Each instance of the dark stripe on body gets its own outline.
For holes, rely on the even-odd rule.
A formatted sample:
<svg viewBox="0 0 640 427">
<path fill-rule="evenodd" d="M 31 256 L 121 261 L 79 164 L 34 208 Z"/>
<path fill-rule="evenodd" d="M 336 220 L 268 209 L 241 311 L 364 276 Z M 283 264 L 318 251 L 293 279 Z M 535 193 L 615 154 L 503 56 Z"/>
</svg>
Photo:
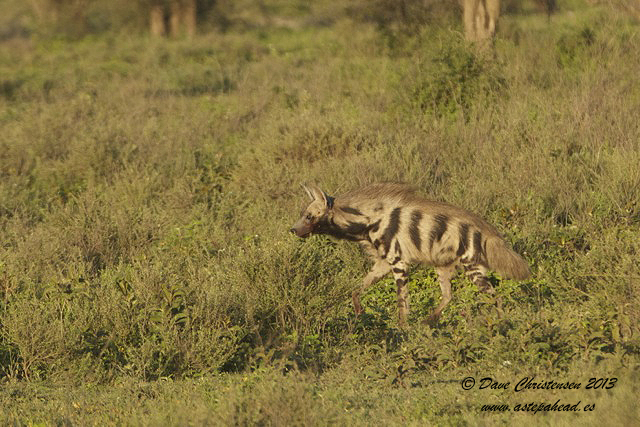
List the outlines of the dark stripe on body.
<svg viewBox="0 0 640 427">
<path fill-rule="evenodd" d="M 429 244 L 430 250 L 433 246 L 434 242 L 440 241 L 447 229 L 447 223 L 449 218 L 443 214 L 439 214 L 434 217 L 435 224 L 430 233 L 430 240 Z"/>
<path fill-rule="evenodd" d="M 362 228 L 363 224 L 357 223 L 351 223 L 346 227 L 341 227 L 323 217 L 315 226 L 313 232 L 316 234 L 322 234 L 332 236 L 339 239 L 344 239 L 352 241 L 360 241 L 368 239 L 363 234 L 367 229 L 365 225 L 363 230 Z"/>
<path fill-rule="evenodd" d="M 362 212 L 355 208 L 349 207 L 340 207 L 339 209 L 343 211 L 344 212 L 354 215 L 361 216 L 363 216 Z"/>
<path fill-rule="evenodd" d="M 469 224 L 463 223 L 465 224 L 460 224 L 459 228 L 459 232 L 460 238 L 458 249 L 456 253 L 457 257 L 463 255 L 466 251 L 468 246 L 468 242 Z"/>
<path fill-rule="evenodd" d="M 396 240 L 395 242 L 394 249 L 396 256 L 390 263 L 391 265 L 395 265 L 396 264 L 402 260 L 402 251 L 400 245 L 399 240 Z"/>
<path fill-rule="evenodd" d="M 421 238 L 419 229 L 419 225 L 422 218 L 422 212 L 416 210 L 416 211 L 412 212 L 411 217 L 411 221 L 410 225 L 409 230 L 410 237 L 415 247 L 420 251 L 421 249 Z"/>
<path fill-rule="evenodd" d="M 361 235 L 368 231 L 369 227 L 367 224 L 349 221 L 347 227 L 343 229 L 343 230 L 345 234 L 354 235 Z"/>
<path fill-rule="evenodd" d="M 397 233 L 399 229 L 400 221 L 400 216 L 401 208 L 395 208 L 391 213 L 389 222 L 381 238 L 384 245 L 385 254 L 389 252 L 391 242 Z"/>
<path fill-rule="evenodd" d="M 482 258 L 483 251 L 482 250 L 482 235 L 480 231 L 476 231 L 473 235 L 474 258 L 478 260 Z"/>
<path fill-rule="evenodd" d="M 372 231 L 374 232 L 378 230 L 380 222 L 379 219 L 376 223 L 371 224 L 356 222 L 349 221 L 347 227 L 339 227 L 335 224 L 333 228 L 339 228 L 340 233 L 333 233 L 333 235 L 337 237 L 348 238 L 352 239 L 353 238 L 369 240 L 369 236 L 366 234 Z M 341 234 L 343 236 L 338 236 L 337 234 Z M 343 237 L 345 236 L 351 236 L 349 237 Z"/>
</svg>

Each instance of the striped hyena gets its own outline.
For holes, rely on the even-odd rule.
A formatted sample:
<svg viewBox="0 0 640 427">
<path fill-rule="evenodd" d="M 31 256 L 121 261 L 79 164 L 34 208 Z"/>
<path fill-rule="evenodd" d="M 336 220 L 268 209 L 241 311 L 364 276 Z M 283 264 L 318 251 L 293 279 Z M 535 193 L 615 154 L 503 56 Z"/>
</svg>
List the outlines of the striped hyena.
<svg viewBox="0 0 640 427">
<path fill-rule="evenodd" d="M 490 269 L 514 279 L 525 279 L 530 275 L 527 263 L 505 243 L 496 229 L 475 214 L 446 203 L 427 200 L 416 194 L 414 190 L 403 184 L 383 183 L 370 185 L 335 198 L 329 196 L 314 185 L 304 187 L 312 201 L 290 231 L 303 239 L 314 234 L 324 234 L 360 243 L 374 261 L 373 267 L 364 279 L 362 286 L 353 293 L 353 302 L 356 315 L 361 313 L 360 295 L 367 288 L 391 272 L 396 280 L 399 318 L 401 324 L 405 323 L 409 308 L 407 281 L 408 266 L 413 263 L 422 263 L 436 268 L 442 293 L 442 300 L 428 320 L 435 322 L 451 299 L 451 279 L 458 267 L 463 269 L 466 275 L 483 292 L 493 294 L 494 290 L 485 273 Z"/>
</svg>

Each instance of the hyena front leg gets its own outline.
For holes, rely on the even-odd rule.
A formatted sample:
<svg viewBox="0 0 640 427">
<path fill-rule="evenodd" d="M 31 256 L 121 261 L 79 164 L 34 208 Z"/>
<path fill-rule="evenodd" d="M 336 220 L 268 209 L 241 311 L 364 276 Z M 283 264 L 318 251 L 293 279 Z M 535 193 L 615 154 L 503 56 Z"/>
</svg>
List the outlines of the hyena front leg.
<svg viewBox="0 0 640 427">
<path fill-rule="evenodd" d="M 408 279 L 407 267 L 404 262 L 400 261 L 395 263 L 392 268 L 393 275 L 397 286 L 397 299 L 399 322 L 400 326 L 405 326 L 409 310 L 409 296 L 407 283 Z"/>
<path fill-rule="evenodd" d="M 451 286 L 451 279 L 455 273 L 455 264 L 448 265 L 450 266 L 437 267 L 436 270 L 442 294 L 442 299 L 440 303 L 436 308 L 432 314 L 428 317 L 427 322 L 431 324 L 435 324 L 439 318 L 442 312 L 452 299 Z"/>
<path fill-rule="evenodd" d="M 360 315 L 363 310 L 360 301 L 360 296 L 368 287 L 372 285 L 378 281 L 391 271 L 391 267 L 387 261 L 383 259 L 377 259 L 374 265 L 363 281 L 362 286 L 352 293 L 352 298 L 354 306 L 354 310 L 356 315 Z"/>
</svg>

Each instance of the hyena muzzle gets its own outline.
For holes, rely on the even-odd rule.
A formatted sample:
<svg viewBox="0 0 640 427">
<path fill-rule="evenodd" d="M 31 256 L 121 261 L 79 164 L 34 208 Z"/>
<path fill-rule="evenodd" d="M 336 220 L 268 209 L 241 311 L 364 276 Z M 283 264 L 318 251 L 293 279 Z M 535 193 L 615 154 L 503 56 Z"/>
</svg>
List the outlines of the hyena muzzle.
<svg viewBox="0 0 640 427">
<path fill-rule="evenodd" d="M 436 321 L 451 299 L 451 279 L 459 267 L 481 292 L 495 293 L 486 272 L 490 269 L 508 278 L 520 280 L 528 278 L 530 274 L 527 263 L 505 243 L 496 229 L 478 216 L 455 206 L 422 198 L 406 185 L 390 183 L 372 184 L 333 199 L 314 185 L 303 186 L 312 201 L 304 210 L 301 217 L 289 231 L 304 239 L 313 234 L 322 234 L 358 242 L 375 262 L 359 289 L 353 292 L 353 302 L 356 315 L 361 313 L 360 295 L 367 288 L 389 273 L 393 274 L 397 287 L 398 312 L 400 324 L 405 324 L 409 309 L 407 282 L 409 265 L 416 263 L 434 266 L 437 272 L 443 299 L 429 318 L 430 323 Z"/>
</svg>

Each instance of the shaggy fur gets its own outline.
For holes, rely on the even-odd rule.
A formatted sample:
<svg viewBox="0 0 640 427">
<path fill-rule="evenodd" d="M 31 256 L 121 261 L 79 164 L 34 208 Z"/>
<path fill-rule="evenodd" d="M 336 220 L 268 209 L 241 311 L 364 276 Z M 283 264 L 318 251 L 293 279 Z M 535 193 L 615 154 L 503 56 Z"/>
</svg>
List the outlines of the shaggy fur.
<svg viewBox="0 0 640 427">
<path fill-rule="evenodd" d="M 374 265 L 360 288 L 353 293 L 353 302 L 356 314 L 361 314 L 360 293 L 389 273 L 393 274 L 397 287 L 399 320 L 404 325 L 409 311 L 409 300 L 407 286 L 407 272 L 410 264 L 419 263 L 436 267 L 442 292 L 442 300 L 429 319 L 435 322 L 451 299 L 451 279 L 458 267 L 464 270 L 465 274 L 482 292 L 493 293 L 493 288 L 486 276 L 488 269 L 493 270 L 508 278 L 521 280 L 529 277 L 530 273 L 526 262 L 506 244 L 496 229 L 477 215 L 450 204 L 428 200 L 417 195 L 414 189 L 402 184 L 380 183 L 349 192 L 334 199 L 313 185 L 304 187 L 312 201 L 302 213 L 301 218 L 290 230 L 299 237 L 305 238 L 313 234 L 322 234 L 358 242 L 373 259 Z"/>
</svg>

